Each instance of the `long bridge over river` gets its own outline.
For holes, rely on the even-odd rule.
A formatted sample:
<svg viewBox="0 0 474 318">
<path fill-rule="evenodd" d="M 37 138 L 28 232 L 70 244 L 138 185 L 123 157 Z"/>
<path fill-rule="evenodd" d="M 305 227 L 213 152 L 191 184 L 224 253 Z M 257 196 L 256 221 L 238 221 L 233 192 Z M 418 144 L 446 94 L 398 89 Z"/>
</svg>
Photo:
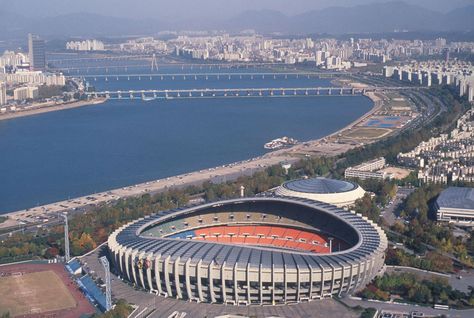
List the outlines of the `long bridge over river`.
<svg viewBox="0 0 474 318">
<path fill-rule="evenodd" d="M 242 80 L 271 79 L 299 79 L 330 78 L 342 74 L 337 72 L 268 72 L 221 72 L 217 73 L 208 72 L 204 73 L 159 73 L 149 74 L 145 73 L 117 74 L 93 74 L 81 75 L 82 78 L 96 81 L 100 79 L 107 81 L 112 80 L 175 80 L 234 80 L 238 79 Z"/>
<path fill-rule="evenodd" d="M 227 70 L 256 69 L 254 68 L 267 69 L 277 68 L 287 70 L 295 69 L 292 65 L 269 63 L 238 64 L 230 64 L 158 64 L 153 68 L 157 70 L 162 69 L 169 69 L 170 67 L 177 69 L 194 71 L 205 70 L 212 70 L 216 71 Z M 52 67 L 59 71 L 61 71 L 66 74 L 79 74 L 92 72 L 103 71 L 106 73 L 123 70 L 127 72 L 133 69 L 144 69 L 149 67 L 147 65 L 139 64 L 125 64 L 115 65 L 98 65 L 76 66 Z M 340 72 L 337 74 L 344 74 L 344 72 Z"/>
<path fill-rule="evenodd" d="M 85 93 L 89 98 L 94 97 L 102 97 L 110 99 L 140 99 L 145 100 L 164 99 L 187 98 L 214 98 L 237 97 L 298 97 L 321 96 L 341 96 L 362 95 L 371 92 L 408 89 L 422 89 L 418 87 L 368 87 L 364 88 L 342 87 L 304 87 L 302 88 L 229 88 L 197 89 L 181 89 L 159 90 L 134 90 L 112 91 L 105 91 L 89 92 Z"/>
</svg>

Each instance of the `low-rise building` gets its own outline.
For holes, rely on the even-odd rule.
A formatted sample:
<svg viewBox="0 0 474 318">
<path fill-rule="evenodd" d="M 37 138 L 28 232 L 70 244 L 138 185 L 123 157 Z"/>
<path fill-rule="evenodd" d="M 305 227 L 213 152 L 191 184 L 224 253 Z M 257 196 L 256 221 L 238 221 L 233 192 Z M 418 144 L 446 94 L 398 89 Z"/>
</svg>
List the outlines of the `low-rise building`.
<svg viewBox="0 0 474 318">
<path fill-rule="evenodd" d="M 378 179 L 384 179 L 388 178 L 390 179 L 393 177 L 392 174 L 382 171 L 378 171 L 385 167 L 386 163 L 385 158 L 382 157 L 366 162 L 354 167 L 350 167 L 345 170 L 345 178 L 350 178 L 367 179 L 371 178 Z"/>
</svg>

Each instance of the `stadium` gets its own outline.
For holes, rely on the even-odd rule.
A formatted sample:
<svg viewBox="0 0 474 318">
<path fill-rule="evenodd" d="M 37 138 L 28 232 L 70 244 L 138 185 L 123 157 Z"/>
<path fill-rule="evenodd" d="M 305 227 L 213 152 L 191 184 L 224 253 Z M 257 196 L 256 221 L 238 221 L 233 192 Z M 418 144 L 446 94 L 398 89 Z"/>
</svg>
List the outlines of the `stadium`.
<svg viewBox="0 0 474 318">
<path fill-rule="evenodd" d="M 275 190 L 275 194 L 283 196 L 297 197 L 309 199 L 335 205 L 339 207 L 353 206 L 356 201 L 364 196 L 366 192 L 357 184 L 353 182 L 319 177 L 315 178 L 294 180 L 286 182 Z"/>
<path fill-rule="evenodd" d="M 387 240 L 383 231 L 375 224 L 363 217 L 328 204 L 305 199 L 274 196 L 270 197 L 240 198 L 156 213 L 123 226 L 110 235 L 108 242 L 109 253 L 116 272 L 120 277 L 148 291 L 168 297 L 198 302 L 219 303 L 238 305 L 270 305 L 296 303 L 351 293 L 363 287 L 383 271 Z"/>
</svg>

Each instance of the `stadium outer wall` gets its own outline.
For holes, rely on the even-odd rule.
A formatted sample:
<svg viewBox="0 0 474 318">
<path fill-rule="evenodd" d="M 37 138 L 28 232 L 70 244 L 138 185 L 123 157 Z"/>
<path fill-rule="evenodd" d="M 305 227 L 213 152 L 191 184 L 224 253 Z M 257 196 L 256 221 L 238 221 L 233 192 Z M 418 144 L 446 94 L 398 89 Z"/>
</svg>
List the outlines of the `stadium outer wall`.
<svg viewBox="0 0 474 318">
<path fill-rule="evenodd" d="M 375 224 L 366 218 L 324 203 L 298 198 L 273 197 L 269 198 L 252 198 L 229 200 L 162 212 L 140 219 L 123 226 L 109 236 L 108 245 L 111 260 L 118 275 L 137 286 L 164 296 L 199 302 L 221 303 L 239 305 L 262 304 L 287 304 L 349 294 L 362 288 L 376 276 L 383 272 L 387 239 L 383 231 Z M 247 224 L 284 225 L 289 227 L 309 230 L 319 229 L 319 233 L 345 240 L 351 246 L 345 250 L 327 254 L 318 254 L 292 250 L 254 246 L 225 244 L 184 239 L 165 238 L 171 234 L 207 225 Z M 143 233 L 157 228 L 163 237 L 144 237 Z"/>
</svg>

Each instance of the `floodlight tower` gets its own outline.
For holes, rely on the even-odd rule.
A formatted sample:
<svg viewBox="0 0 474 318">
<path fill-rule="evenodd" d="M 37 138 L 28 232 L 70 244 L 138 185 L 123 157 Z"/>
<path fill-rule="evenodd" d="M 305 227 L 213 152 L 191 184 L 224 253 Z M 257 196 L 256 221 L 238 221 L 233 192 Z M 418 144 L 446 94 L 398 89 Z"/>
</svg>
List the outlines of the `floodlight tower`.
<svg viewBox="0 0 474 318">
<path fill-rule="evenodd" d="M 111 288 L 110 269 L 109 262 L 106 256 L 103 256 L 99 259 L 103 266 L 105 271 L 106 294 L 106 311 L 109 311 L 112 307 L 111 292 Z"/>
<path fill-rule="evenodd" d="M 240 188 L 240 196 L 242 199 L 245 195 L 245 187 L 242 185 Z"/>
<path fill-rule="evenodd" d="M 64 220 L 64 230 L 65 248 L 65 260 L 67 264 L 70 260 L 70 252 L 69 237 L 68 224 L 68 220 L 67 213 L 65 213 L 63 214 Z"/>
</svg>

